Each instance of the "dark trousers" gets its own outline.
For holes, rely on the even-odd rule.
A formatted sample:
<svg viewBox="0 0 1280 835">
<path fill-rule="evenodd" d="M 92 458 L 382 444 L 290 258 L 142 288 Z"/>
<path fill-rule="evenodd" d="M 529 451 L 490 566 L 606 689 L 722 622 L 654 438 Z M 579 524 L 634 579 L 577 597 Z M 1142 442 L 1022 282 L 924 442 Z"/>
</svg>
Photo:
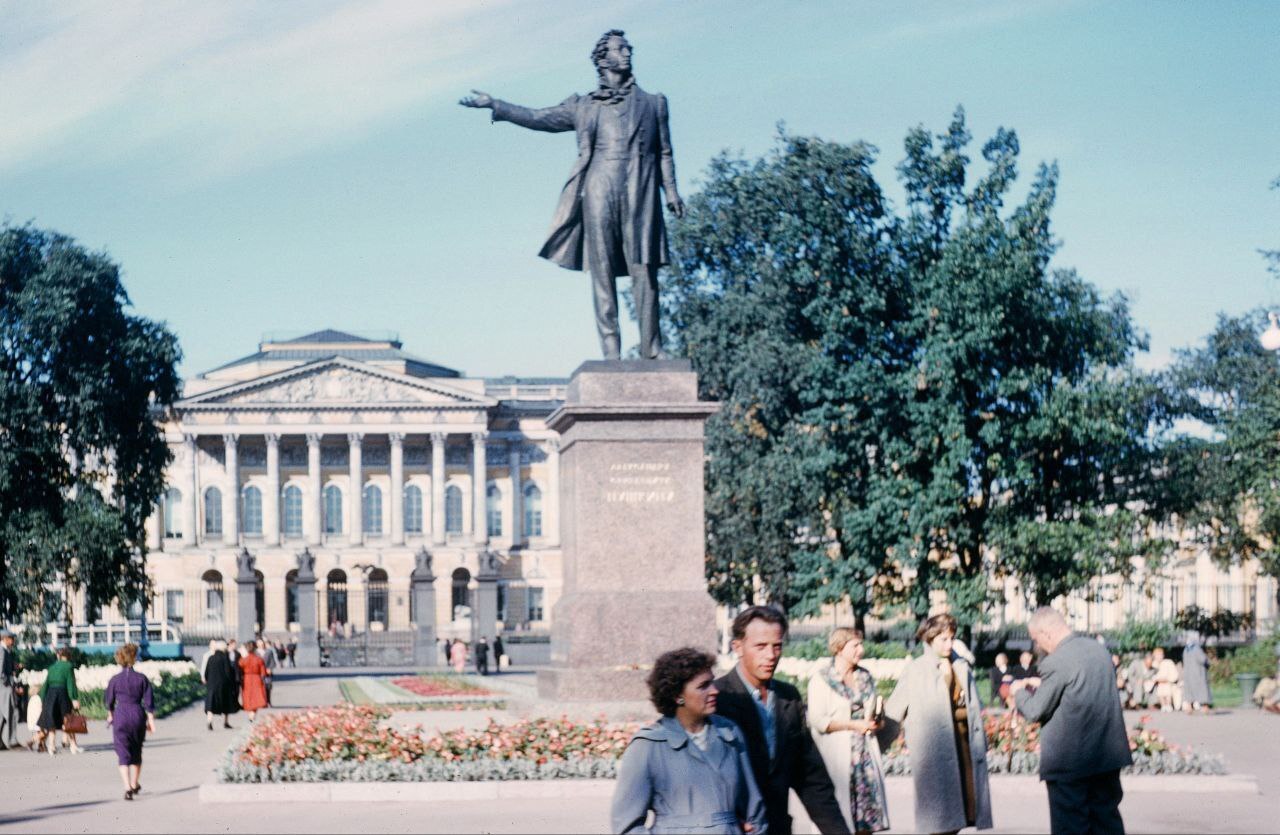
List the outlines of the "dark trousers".
<svg viewBox="0 0 1280 835">
<path fill-rule="evenodd" d="M 658 267 L 644 265 L 631 265 L 632 291 L 640 332 L 639 352 L 641 357 L 647 359 L 657 358 L 662 350 L 661 330 L 659 326 Z M 619 359 L 621 346 L 616 279 L 606 270 L 599 271 L 592 269 L 593 295 L 596 323 L 602 351 L 605 359 Z"/>
<path fill-rule="evenodd" d="M 1051 832 L 1055 835 L 1124 835 L 1124 827 L 1119 808 L 1123 795 L 1119 771 L 1106 772 L 1075 780 L 1046 780 L 1050 810 Z"/>
</svg>

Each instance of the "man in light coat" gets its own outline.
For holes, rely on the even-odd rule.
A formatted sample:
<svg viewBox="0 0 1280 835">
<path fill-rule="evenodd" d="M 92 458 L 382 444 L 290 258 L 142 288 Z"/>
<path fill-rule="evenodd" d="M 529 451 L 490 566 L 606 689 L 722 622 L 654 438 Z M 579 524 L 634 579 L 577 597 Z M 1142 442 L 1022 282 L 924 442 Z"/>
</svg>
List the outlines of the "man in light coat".
<svg viewBox="0 0 1280 835">
<path fill-rule="evenodd" d="M 13 633 L 6 630 L 0 634 L 0 749 L 19 747 L 16 729 L 18 718 L 17 702 L 14 689 L 17 684 L 16 652 L 14 648 L 15 638 Z"/>
<path fill-rule="evenodd" d="M 1057 835 L 1072 833 L 1125 833 L 1119 805 L 1123 796 L 1119 771 L 1132 763 L 1113 667 L 1107 650 L 1092 639 L 1074 634 L 1061 614 L 1046 606 L 1033 613 L 1028 632 L 1046 656 L 1040 666 L 1040 677 L 1020 680 L 1011 685 L 1019 712 L 1028 720 L 1042 724 L 1040 774 L 1048 789 L 1051 831 Z"/>
</svg>

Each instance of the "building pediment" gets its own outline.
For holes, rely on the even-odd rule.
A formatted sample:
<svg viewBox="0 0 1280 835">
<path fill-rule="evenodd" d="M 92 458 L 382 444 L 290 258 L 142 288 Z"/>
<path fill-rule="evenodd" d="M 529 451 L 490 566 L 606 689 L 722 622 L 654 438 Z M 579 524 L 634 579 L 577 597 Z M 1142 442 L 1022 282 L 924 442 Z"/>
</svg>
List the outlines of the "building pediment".
<svg viewBox="0 0 1280 835">
<path fill-rule="evenodd" d="M 237 409 L 300 409 L 383 409 L 390 407 L 483 409 L 497 405 L 496 399 L 436 380 L 402 375 L 342 357 L 333 357 L 296 368 L 233 384 L 178 401 L 175 405 L 176 410 Z"/>
</svg>

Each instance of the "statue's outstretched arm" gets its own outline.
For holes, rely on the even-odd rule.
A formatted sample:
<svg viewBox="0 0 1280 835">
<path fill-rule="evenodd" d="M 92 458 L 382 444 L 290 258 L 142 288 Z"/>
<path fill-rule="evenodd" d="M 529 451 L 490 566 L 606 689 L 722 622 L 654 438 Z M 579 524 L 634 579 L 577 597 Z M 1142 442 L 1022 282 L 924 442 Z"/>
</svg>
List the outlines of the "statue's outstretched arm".
<svg viewBox="0 0 1280 835">
<path fill-rule="evenodd" d="M 497 99 L 492 99 L 492 120 L 509 122 L 529 129 L 547 132 L 563 132 L 575 130 L 575 117 L 580 96 L 572 95 L 556 106 L 542 108 L 527 108 Z"/>
</svg>

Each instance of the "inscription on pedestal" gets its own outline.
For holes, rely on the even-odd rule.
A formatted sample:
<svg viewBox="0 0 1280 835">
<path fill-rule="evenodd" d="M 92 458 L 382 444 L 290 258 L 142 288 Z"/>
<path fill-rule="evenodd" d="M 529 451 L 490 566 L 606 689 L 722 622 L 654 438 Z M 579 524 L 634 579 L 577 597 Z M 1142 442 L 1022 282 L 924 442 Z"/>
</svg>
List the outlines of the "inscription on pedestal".
<svg viewBox="0 0 1280 835">
<path fill-rule="evenodd" d="M 622 462 L 609 465 L 608 488 L 604 493 L 604 499 L 607 503 L 638 504 L 669 504 L 675 501 L 675 484 L 669 463 L 647 462 Z"/>
</svg>

